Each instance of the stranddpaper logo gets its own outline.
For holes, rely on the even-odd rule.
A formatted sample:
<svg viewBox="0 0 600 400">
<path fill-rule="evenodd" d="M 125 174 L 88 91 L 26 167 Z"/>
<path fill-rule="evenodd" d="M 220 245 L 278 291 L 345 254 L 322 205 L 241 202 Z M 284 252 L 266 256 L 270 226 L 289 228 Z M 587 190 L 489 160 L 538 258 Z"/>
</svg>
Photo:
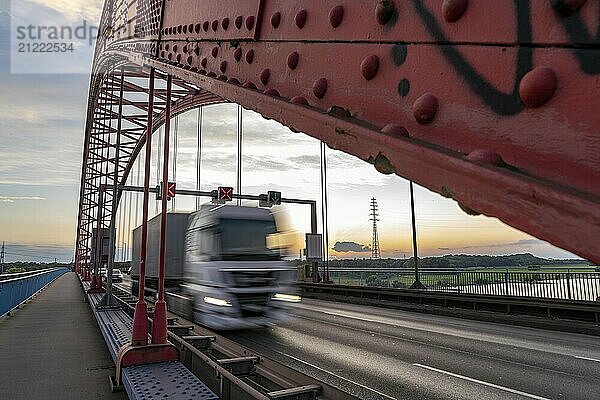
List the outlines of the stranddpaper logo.
<svg viewBox="0 0 600 400">
<path fill-rule="evenodd" d="M 10 2 L 11 41 L 10 54 L 11 74 L 65 74 L 90 73 L 96 41 L 98 34 L 98 27 L 96 22 L 91 22 L 80 15 L 72 13 L 63 13 L 56 9 L 46 7 L 38 3 L 21 0 L 14 0 Z"/>
</svg>

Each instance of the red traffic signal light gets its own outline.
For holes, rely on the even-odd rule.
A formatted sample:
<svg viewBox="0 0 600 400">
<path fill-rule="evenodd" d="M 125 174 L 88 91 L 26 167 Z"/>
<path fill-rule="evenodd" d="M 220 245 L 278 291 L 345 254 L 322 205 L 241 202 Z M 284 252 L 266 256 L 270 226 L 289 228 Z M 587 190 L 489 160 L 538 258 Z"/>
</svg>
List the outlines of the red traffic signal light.
<svg viewBox="0 0 600 400">
<path fill-rule="evenodd" d="M 228 202 L 233 200 L 233 195 L 234 189 L 231 187 L 219 187 L 218 190 L 218 200 L 220 201 L 224 201 Z"/>
</svg>

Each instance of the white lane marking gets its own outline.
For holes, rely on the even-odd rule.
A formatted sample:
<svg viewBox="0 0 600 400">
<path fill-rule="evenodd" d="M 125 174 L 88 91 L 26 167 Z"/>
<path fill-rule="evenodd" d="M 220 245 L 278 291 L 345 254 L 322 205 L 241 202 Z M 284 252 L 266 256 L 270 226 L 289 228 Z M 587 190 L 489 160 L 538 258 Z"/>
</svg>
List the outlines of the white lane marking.
<svg viewBox="0 0 600 400">
<path fill-rule="evenodd" d="M 273 350 L 285 356 L 304 364 L 333 376 L 344 381 L 346 381 L 363 388 L 369 391 L 371 391 L 387 399 L 396 400 L 396 399 L 374 389 L 361 384 L 333 373 L 324 369 L 295 357 L 286 353 L 275 350 Z"/>
<path fill-rule="evenodd" d="M 452 333 L 441 331 L 434 329 L 426 329 L 410 326 L 394 321 L 387 321 L 350 314 L 353 311 L 345 311 L 339 312 L 327 311 L 323 308 L 316 306 L 305 304 L 292 304 L 291 306 L 296 308 L 344 318 L 366 322 L 423 331 L 449 336 L 457 336 L 461 338 L 471 338 L 482 342 L 512 346 L 519 349 L 519 346 L 503 341 L 495 341 L 490 338 L 477 338 L 471 335 L 466 334 L 458 335 L 453 335 Z M 569 357 L 573 357 L 587 360 L 600 362 L 600 360 L 576 356 L 567 353 L 551 351 L 534 347 L 531 347 L 531 343 L 524 343 L 523 347 L 527 349 Z M 478 354 L 459 350 L 452 348 L 447 348 L 451 350 L 462 352 L 469 354 Z M 398 338 L 410 341 L 420 343 L 419 341 L 405 338 Z M 489 357 L 509 362 L 513 362 L 501 358 Z M 448 347 L 437 345 L 433 345 L 435 347 L 446 348 Z M 535 366 L 527 364 L 522 364 L 531 367 L 540 368 Z M 549 370 L 559 373 L 565 373 L 559 371 Z M 422 343 L 428 345 L 432 345 L 431 343 Z M 383 318 L 392 318 L 384 316 Z M 517 362 L 512 363 L 521 364 Z M 303 317 L 297 314 L 297 316 Z M 310 319 L 308 317 L 303 318 Z M 379 335 L 386 336 L 381 334 Z"/>
<path fill-rule="evenodd" d="M 600 362 L 600 359 L 588 358 L 589 357 L 578 356 L 574 356 L 575 358 L 585 360 L 597 362 Z"/>
<path fill-rule="evenodd" d="M 444 374 L 461 379 L 476 383 L 508 392 L 530 398 L 540 400 L 551 400 L 551 399 L 535 395 L 506 387 L 483 381 L 450 372 L 432 367 L 416 363 L 412 365 L 422 368 Z"/>
</svg>

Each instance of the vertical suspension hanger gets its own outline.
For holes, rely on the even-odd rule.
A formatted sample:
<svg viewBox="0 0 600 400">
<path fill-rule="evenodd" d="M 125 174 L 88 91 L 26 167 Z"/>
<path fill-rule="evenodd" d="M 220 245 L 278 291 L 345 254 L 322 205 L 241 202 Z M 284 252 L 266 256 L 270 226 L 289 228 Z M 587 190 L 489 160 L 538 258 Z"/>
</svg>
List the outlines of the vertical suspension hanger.
<svg viewBox="0 0 600 400">
<path fill-rule="evenodd" d="M 327 185 L 327 163 L 326 144 L 321 140 L 320 145 L 321 175 L 321 182 L 322 220 L 323 234 L 322 241 L 324 262 L 323 283 L 329 283 L 329 273 L 328 269 L 329 253 L 328 219 L 328 208 Z"/>
<path fill-rule="evenodd" d="M 162 147 L 162 136 L 163 138 L 162 130 L 162 126 L 158 131 L 159 136 L 158 137 L 157 153 L 156 174 L 156 186 L 160 185 L 161 179 L 162 161 L 161 157 Z M 158 215 L 159 211 L 159 205 L 155 198 L 155 215 Z"/>
<path fill-rule="evenodd" d="M 196 190 L 201 192 L 201 175 L 202 153 L 202 132 L 203 112 L 203 108 L 201 105 L 198 109 L 197 130 L 197 150 L 196 159 L 197 175 Z M 200 204 L 201 200 L 200 197 L 196 197 L 196 211 L 200 210 Z"/>
<path fill-rule="evenodd" d="M 179 118 L 179 115 L 177 115 L 174 122 L 173 143 L 173 147 L 172 176 L 173 182 L 177 183 L 177 166 L 178 144 Z M 176 207 L 176 197 L 172 198 L 171 211 L 175 213 Z"/>
<path fill-rule="evenodd" d="M 241 105 L 238 105 L 237 112 L 237 153 L 238 157 L 237 162 L 237 191 L 238 195 L 242 195 L 242 152 L 243 130 L 243 109 Z M 239 207 L 242 201 L 238 199 L 237 203 Z"/>
</svg>

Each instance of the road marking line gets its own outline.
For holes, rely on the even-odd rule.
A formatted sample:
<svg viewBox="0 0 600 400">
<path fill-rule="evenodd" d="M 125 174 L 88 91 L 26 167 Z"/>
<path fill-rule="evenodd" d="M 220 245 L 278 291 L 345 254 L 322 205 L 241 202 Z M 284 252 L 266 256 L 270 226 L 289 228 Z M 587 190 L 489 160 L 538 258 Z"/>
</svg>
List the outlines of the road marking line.
<svg viewBox="0 0 600 400">
<path fill-rule="evenodd" d="M 285 356 L 307 365 L 321 371 L 333 376 L 344 381 L 346 381 L 363 388 L 369 391 L 371 391 L 387 399 L 396 400 L 396 399 L 374 389 L 361 384 L 333 373 L 329 371 L 295 357 L 286 353 L 275 350 L 274 351 L 279 353 Z"/>
<path fill-rule="evenodd" d="M 422 368 L 430 370 L 436 372 L 444 374 L 461 379 L 476 383 L 501 390 L 526 397 L 539 400 L 551 400 L 551 399 L 534 395 L 506 387 L 475 379 L 443 370 L 428 366 L 416 363 L 412 365 Z"/>
<path fill-rule="evenodd" d="M 588 358 L 589 357 L 578 356 L 574 356 L 575 358 L 585 360 L 597 362 L 600 362 L 600 359 Z"/>
</svg>

